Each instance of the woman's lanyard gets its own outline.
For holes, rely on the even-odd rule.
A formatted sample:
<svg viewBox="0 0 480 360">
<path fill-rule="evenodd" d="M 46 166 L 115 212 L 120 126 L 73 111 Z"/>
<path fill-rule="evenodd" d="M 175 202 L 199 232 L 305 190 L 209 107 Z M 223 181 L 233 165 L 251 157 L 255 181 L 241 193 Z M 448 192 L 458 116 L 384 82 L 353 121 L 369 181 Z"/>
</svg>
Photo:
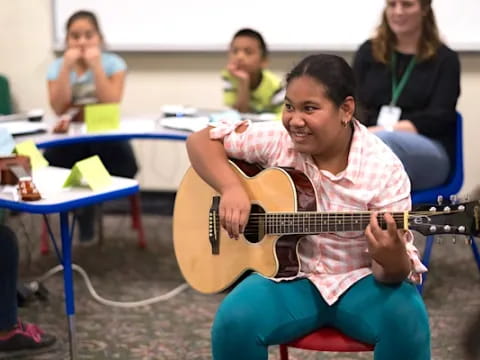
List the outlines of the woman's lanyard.
<svg viewBox="0 0 480 360">
<path fill-rule="evenodd" d="M 414 55 L 408 65 L 404 73 L 401 78 L 399 83 L 397 83 L 397 75 L 396 77 L 397 69 L 397 55 L 394 51 L 392 54 L 392 97 L 391 101 L 390 106 L 395 106 L 411 74 L 416 63 L 416 59 Z"/>
</svg>

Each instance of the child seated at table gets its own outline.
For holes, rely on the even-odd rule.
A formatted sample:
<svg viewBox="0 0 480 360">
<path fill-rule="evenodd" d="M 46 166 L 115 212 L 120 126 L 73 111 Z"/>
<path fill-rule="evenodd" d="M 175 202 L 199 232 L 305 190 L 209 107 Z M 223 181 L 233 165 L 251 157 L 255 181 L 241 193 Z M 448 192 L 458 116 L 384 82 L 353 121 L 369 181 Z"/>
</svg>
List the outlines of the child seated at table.
<svg viewBox="0 0 480 360">
<path fill-rule="evenodd" d="M 66 24 L 66 49 L 64 55 L 53 62 L 48 70 L 48 90 L 51 107 L 60 118 L 54 130 L 61 133 L 67 130 L 71 119 L 61 116 L 70 113 L 72 109 L 81 108 L 84 104 L 97 103 L 119 103 L 122 98 L 126 72 L 126 62 L 117 55 L 103 51 L 104 40 L 96 15 L 88 11 L 81 10 L 71 15 Z M 124 140 L 95 143 L 83 143 L 53 147 L 46 149 L 44 155 L 51 165 L 60 167 L 71 168 L 78 161 L 94 155 L 98 155 L 111 175 L 133 178 L 137 172 L 137 165 L 133 150 L 129 142 Z M 94 221 L 95 213 L 94 208 L 88 207 L 80 210 L 77 214 L 79 223 L 80 241 L 87 242 L 94 239 Z"/>
<path fill-rule="evenodd" d="M 245 28 L 235 33 L 231 42 L 228 54 L 228 63 L 226 68 L 222 72 L 222 78 L 224 82 L 224 104 L 243 113 L 261 113 L 268 112 L 280 115 L 282 110 L 285 91 L 281 81 L 277 76 L 270 71 L 266 69 L 268 62 L 268 51 L 267 46 L 261 34 L 253 29 Z"/>
</svg>

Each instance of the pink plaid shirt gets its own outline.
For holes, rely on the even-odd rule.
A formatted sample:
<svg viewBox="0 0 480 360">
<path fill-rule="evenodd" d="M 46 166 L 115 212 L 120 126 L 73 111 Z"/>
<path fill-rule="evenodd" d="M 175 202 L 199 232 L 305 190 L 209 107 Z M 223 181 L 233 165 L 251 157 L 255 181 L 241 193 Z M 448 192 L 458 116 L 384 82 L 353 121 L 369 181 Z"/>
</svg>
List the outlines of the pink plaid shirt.
<svg viewBox="0 0 480 360">
<path fill-rule="evenodd" d="M 289 135 L 280 122 L 250 124 L 247 120 L 249 127 L 242 133 L 238 133 L 233 130 L 243 122 L 231 123 L 221 122 L 209 132 L 212 139 L 222 139 L 227 153 L 232 158 L 241 159 L 267 167 L 281 166 L 292 167 L 305 173 L 317 191 L 317 211 L 350 212 L 373 210 L 384 211 L 408 211 L 411 207 L 409 180 L 401 162 L 385 144 L 358 122 L 354 120 L 354 131 L 346 169 L 335 175 L 325 170 L 319 170 L 310 155 L 303 154 L 296 151 Z M 363 232 L 339 232 L 305 236 L 300 242 L 299 248 L 301 271 L 296 277 L 305 277 L 314 283 L 327 303 L 331 305 L 355 282 L 372 273 L 370 256 L 367 250 L 367 240 Z M 421 274 L 427 270 L 419 259 L 417 250 L 413 244 L 413 235 L 409 230 L 405 236 L 407 251 L 413 265 L 408 279 L 416 283 L 421 282 Z"/>
</svg>

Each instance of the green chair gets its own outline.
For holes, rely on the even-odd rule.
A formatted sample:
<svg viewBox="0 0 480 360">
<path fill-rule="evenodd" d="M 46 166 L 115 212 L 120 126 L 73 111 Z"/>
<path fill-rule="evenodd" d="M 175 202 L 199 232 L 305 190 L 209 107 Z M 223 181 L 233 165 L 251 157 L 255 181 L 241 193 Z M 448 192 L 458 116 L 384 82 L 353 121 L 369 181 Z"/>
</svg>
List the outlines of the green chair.
<svg viewBox="0 0 480 360">
<path fill-rule="evenodd" d="M 12 113 L 11 101 L 10 94 L 9 84 L 7 78 L 0 74 L 0 115 L 8 115 Z M 5 221 L 5 210 L 0 208 L 0 224 L 3 224 Z"/>
<path fill-rule="evenodd" d="M 12 108 L 11 101 L 9 84 L 8 80 L 5 76 L 1 75 L 0 76 L 0 115 L 8 115 L 12 113 Z"/>
</svg>

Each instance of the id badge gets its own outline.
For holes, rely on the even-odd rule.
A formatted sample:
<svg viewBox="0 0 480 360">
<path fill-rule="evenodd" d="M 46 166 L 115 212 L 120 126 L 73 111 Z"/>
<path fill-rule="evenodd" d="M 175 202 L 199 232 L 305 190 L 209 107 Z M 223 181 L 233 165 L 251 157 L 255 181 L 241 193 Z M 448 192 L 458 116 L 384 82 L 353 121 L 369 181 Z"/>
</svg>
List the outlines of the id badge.
<svg viewBox="0 0 480 360">
<path fill-rule="evenodd" d="M 392 130 L 393 126 L 400 120 L 402 109 L 396 106 L 385 105 L 383 106 L 382 106 L 378 116 L 377 123 L 377 125 L 384 127 L 387 130 Z"/>
</svg>

